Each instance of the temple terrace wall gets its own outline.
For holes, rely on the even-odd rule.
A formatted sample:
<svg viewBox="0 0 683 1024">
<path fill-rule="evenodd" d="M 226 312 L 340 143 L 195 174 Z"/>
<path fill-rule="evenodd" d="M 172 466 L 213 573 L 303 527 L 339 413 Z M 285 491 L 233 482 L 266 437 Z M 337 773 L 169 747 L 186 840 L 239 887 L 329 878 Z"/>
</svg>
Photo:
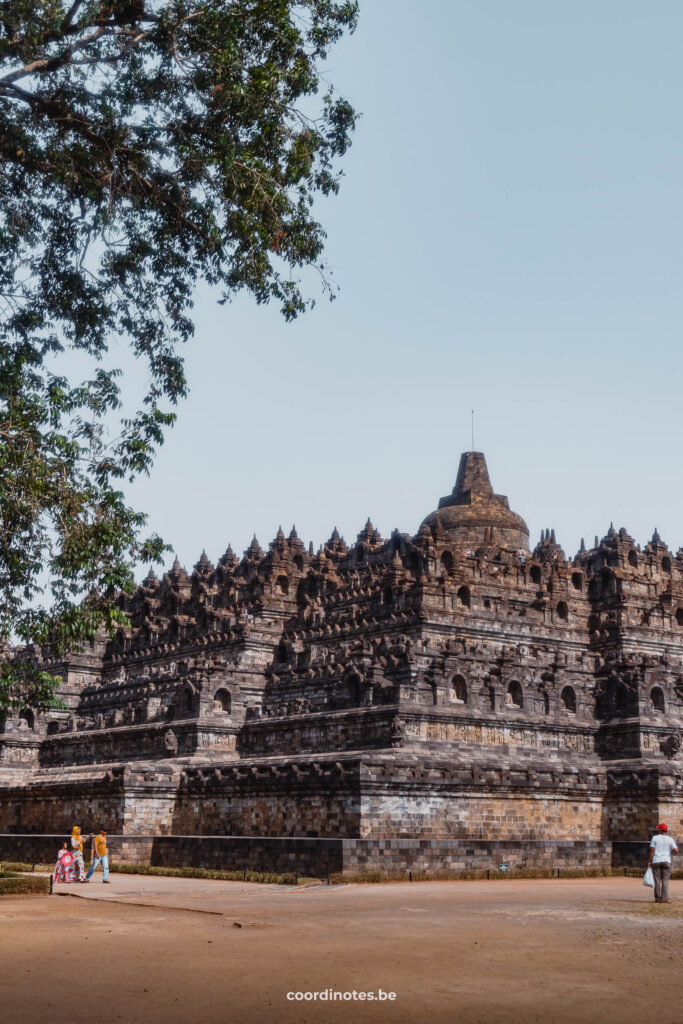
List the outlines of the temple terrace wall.
<svg viewBox="0 0 683 1024">
<path fill-rule="evenodd" d="M 253 836 L 140 836 L 110 835 L 108 839 L 111 857 L 114 862 L 170 867 L 190 866 L 231 871 L 247 870 L 282 873 L 289 872 L 323 878 L 329 873 L 358 874 L 380 871 L 387 874 L 424 873 L 488 871 L 498 873 L 500 864 L 506 864 L 511 871 L 535 867 L 563 871 L 609 869 L 617 855 L 611 842 L 586 840 L 573 842 L 551 841 L 497 841 L 426 839 L 345 839 L 281 838 Z M 0 860 L 34 863 L 52 863 L 66 834 L 45 835 L 0 835 Z"/>
</svg>

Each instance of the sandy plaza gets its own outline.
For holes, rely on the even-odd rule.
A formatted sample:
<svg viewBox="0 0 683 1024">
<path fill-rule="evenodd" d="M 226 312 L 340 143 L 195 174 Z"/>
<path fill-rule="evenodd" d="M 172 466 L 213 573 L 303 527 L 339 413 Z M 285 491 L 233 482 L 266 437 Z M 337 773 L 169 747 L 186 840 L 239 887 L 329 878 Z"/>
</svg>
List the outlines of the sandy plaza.
<svg viewBox="0 0 683 1024">
<path fill-rule="evenodd" d="M 186 1024 L 360 1022 L 407 1024 L 417 1021 L 501 1024 L 580 1024 L 599 1018 L 607 1024 L 637 1024 L 648 1019 L 656 1002 L 659 1021 L 676 1024 L 683 1019 L 680 957 L 683 946 L 683 883 L 672 882 L 672 904 L 657 908 L 638 878 L 516 880 L 298 887 L 114 875 L 112 885 L 64 886 L 62 896 L 4 898 L 0 907 L 0 955 L 3 1016 L 15 1024 L 74 1019 L 92 1013 L 111 1022 Z"/>
</svg>

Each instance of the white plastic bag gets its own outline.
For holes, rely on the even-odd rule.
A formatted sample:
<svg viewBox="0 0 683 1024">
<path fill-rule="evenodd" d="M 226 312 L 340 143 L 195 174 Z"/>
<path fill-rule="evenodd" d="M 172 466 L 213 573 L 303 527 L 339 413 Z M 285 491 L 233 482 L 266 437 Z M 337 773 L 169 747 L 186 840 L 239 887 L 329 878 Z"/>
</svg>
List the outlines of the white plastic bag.
<svg viewBox="0 0 683 1024">
<path fill-rule="evenodd" d="M 652 870 L 649 865 L 644 876 L 642 884 L 645 886 L 654 887 L 654 878 Z"/>
</svg>

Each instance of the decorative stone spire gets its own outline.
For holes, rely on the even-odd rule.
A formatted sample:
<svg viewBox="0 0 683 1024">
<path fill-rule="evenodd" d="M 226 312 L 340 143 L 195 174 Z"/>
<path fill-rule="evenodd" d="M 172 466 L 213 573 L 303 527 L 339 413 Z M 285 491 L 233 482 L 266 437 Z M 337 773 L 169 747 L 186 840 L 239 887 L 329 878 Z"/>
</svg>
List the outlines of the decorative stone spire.
<svg viewBox="0 0 683 1024">
<path fill-rule="evenodd" d="M 557 543 L 554 529 L 546 529 L 541 531 L 541 541 L 534 550 L 533 555 L 536 558 L 543 561 L 552 561 L 565 560 L 565 555 L 563 549 Z"/>
<path fill-rule="evenodd" d="M 276 551 L 280 554 L 284 553 L 285 545 L 285 536 L 280 524 L 275 537 L 269 546 L 272 551 Z"/>
<path fill-rule="evenodd" d="M 349 551 L 343 537 L 340 534 L 336 526 L 335 526 L 330 537 L 324 546 L 325 551 L 329 552 L 338 557 L 344 555 Z"/>
<path fill-rule="evenodd" d="M 668 547 L 661 537 L 656 526 L 653 535 L 649 543 L 646 547 L 646 550 L 654 553 L 658 555 L 668 553 Z"/>
<path fill-rule="evenodd" d="M 167 575 L 168 580 L 173 584 L 177 586 L 182 587 L 189 584 L 189 577 L 185 569 L 180 564 L 176 555 L 170 571 Z"/>
<path fill-rule="evenodd" d="M 490 546 L 516 550 L 527 550 L 529 545 L 528 529 L 523 519 L 509 509 L 508 498 L 494 493 L 489 476 L 485 458 L 482 452 L 465 452 L 461 457 L 455 485 L 451 494 L 441 498 L 438 509 L 425 518 L 424 523 L 443 532 L 443 543 L 461 550 L 476 549 L 483 546 Z"/>
<path fill-rule="evenodd" d="M 477 502 L 489 501 L 495 497 L 491 483 L 484 455 L 479 452 L 467 452 L 461 456 L 456 482 L 451 496 L 452 504 L 470 504 Z M 447 499 L 441 499 L 438 507 L 445 507 Z"/>
<path fill-rule="evenodd" d="M 372 546 L 381 542 L 381 536 L 372 523 L 369 516 L 362 531 L 357 536 L 357 543 L 365 543 Z"/>
<path fill-rule="evenodd" d="M 229 544 L 224 554 L 219 561 L 219 566 L 226 569 L 232 569 L 238 562 L 238 560 L 230 544 Z"/>
<path fill-rule="evenodd" d="M 635 543 L 634 539 L 629 535 L 627 530 L 622 526 L 617 532 L 612 521 L 606 536 L 601 540 L 600 544 L 613 550 L 618 550 L 633 546 Z"/>
<path fill-rule="evenodd" d="M 195 572 L 204 576 L 210 575 L 214 570 L 214 566 L 209 560 L 205 550 L 203 550 L 199 560 L 194 567 Z"/>
<path fill-rule="evenodd" d="M 143 582 L 143 586 L 150 588 L 155 588 L 159 583 L 158 577 L 156 575 L 152 566 L 150 566 L 148 573 Z"/>
<path fill-rule="evenodd" d="M 245 558 L 251 561 L 259 561 L 264 557 L 264 553 L 259 544 L 255 534 L 249 546 L 244 553 Z"/>
</svg>

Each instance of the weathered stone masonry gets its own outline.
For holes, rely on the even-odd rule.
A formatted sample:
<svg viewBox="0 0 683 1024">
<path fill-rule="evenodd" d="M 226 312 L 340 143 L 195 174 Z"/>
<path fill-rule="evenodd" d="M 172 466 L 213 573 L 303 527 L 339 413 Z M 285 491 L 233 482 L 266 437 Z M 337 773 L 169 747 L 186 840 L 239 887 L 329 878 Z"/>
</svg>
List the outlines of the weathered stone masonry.
<svg viewBox="0 0 683 1024">
<path fill-rule="evenodd" d="M 622 528 L 568 560 L 549 530 L 530 553 L 526 524 L 491 487 L 483 454 L 463 454 L 455 486 L 413 536 L 396 532 L 383 540 L 369 521 L 350 549 L 336 531 L 317 553 L 280 529 L 265 553 L 254 539 L 240 561 L 229 548 L 214 568 L 204 553 L 190 576 L 177 564 L 160 580 L 151 572 L 131 598 L 121 598 L 130 626 L 56 665 L 46 649 L 30 653 L 63 680 L 60 695 L 69 710 L 6 720 L 0 739 L 0 850 L 39 851 L 39 835 L 104 824 L 115 834 L 115 853 L 131 859 L 309 870 L 473 868 L 511 859 L 514 865 L 604 865 L 627 857 L 662 817 L 681 832 L 683 809 L 679 756 L 683 698 L 683 550 L 673 555 L 656 533 L 642 551 Z"/>
</svg>

